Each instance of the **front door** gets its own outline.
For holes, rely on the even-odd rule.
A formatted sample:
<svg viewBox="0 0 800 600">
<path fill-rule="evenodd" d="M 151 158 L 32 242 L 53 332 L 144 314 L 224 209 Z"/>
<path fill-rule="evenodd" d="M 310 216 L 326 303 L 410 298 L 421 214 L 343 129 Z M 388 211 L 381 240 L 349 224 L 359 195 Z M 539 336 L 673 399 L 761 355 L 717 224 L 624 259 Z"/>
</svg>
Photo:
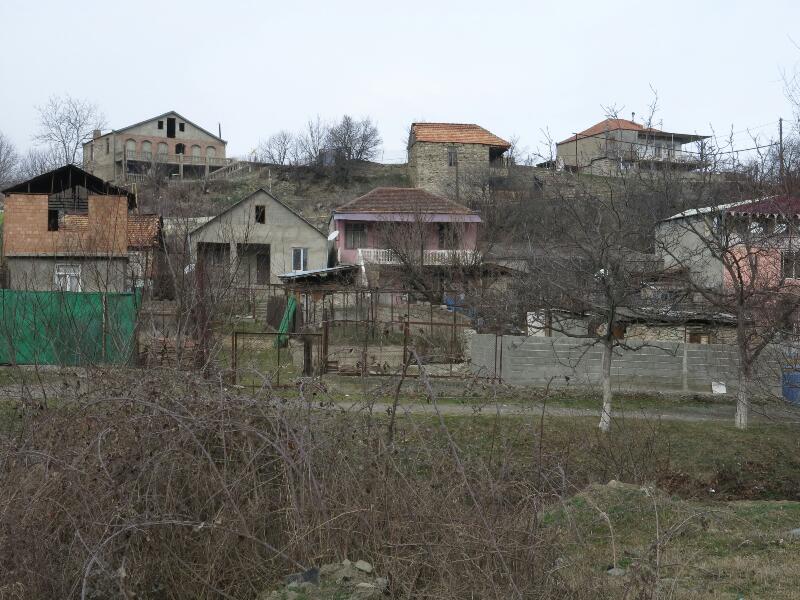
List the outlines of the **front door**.
<svg viewBox="0 0 800 600">
<path fill-rule="evenodd" d="M 267 285 L 270 281 L 270 258 L 268 250 L 267 252 L 261 252 L 256 255 L 256 285 Z"/>
</svg>

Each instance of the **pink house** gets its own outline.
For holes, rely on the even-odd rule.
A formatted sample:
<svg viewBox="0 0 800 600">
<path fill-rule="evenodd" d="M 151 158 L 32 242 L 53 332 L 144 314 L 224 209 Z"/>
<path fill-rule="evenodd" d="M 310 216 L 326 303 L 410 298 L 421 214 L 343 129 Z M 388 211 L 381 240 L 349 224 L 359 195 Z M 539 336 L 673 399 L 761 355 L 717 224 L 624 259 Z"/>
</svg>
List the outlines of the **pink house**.
<svg viewBox="0 0 800 600">
<path fill-rule="evenodd" d="M 410 262 L 427 266 L 446 265 L 470 260 L 476 256 L 478 227 L 481 221 L 478 213 L 445 197 L 417 188 L 377 188 L 335 209 L 330 222 L 330 229 L 335 236 L 334 243 L 339 263 L 356 265 L 377 264 L 389 265 Z"/>
</svg>

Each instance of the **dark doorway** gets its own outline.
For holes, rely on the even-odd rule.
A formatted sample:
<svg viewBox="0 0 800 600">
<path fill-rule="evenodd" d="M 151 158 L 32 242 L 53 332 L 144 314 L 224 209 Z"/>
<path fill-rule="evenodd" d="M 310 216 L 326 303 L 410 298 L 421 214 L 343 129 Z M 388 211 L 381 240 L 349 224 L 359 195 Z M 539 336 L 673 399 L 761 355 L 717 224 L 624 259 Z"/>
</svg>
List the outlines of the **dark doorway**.
<svg viewBox="0 0 800 600">
<path fill-rule="evenodd" d="M 266 252 L 259 252 L 256 256 L 256 285 L 265 285 L 270 283 L 270 257 L 268 249 Z"/>
<path fill-rule="evenodd" d="M 167 137 L 170 138 L 174 138 L 175 136 L 175 130 L 176 122 L 175 118 L 167 118 Z"/>
<path fill-rule="evenodd" d="M 176 154 L 181 155 L 185 154 L 185 145 L 181 143 L 177 144 L 176 143 L 175 152 Z"/>
</svg>

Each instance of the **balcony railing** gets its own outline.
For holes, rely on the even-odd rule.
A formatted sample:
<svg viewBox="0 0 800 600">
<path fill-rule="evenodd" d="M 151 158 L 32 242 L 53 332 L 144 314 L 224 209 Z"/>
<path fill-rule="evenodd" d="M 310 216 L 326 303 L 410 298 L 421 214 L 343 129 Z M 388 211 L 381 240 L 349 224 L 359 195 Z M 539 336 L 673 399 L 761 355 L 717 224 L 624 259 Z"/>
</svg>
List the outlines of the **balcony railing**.
<svg viewBox="0 0 800 600">
<path fill-rule="evenodd" d="M 129 150 L 124 150 L 116 152 L 116 160 L 137 161 L 150 163 L 195 165 L 202 166 L 207 165 L 217 167 L 222 167 L 234 162 L 234 159 L 215 157 L 208 157 L 185 154 L 170 154 L 146 152 L 140 152 Z"/>
<path fill-rule="evenodd" d="M 683 164 L 701 164 L 704 160 L 699 154 L 676 150 L 670 150 L 665 148 L 660 150 L 654 148 L 630 149 L 609 147 L 606 151 L 607 158 L 616 159 L 633 162 L 637 161 L 648 162 L 680 163 Z"/>
<path fill-rule="evenodd" d="M 422 254 L 423 266 L 443 266 L 466 265 L 474 264 L 478 261 L 479 253 L 474 250 L 423 250 Z M 359 265 L 372 264 L 399 265 L 403 262 L 394 250 L 390 249 L 360 248 L 358 252 L 358 261 Z M 418 254 L 410 260 L 416 261 Z"/>
</svg>

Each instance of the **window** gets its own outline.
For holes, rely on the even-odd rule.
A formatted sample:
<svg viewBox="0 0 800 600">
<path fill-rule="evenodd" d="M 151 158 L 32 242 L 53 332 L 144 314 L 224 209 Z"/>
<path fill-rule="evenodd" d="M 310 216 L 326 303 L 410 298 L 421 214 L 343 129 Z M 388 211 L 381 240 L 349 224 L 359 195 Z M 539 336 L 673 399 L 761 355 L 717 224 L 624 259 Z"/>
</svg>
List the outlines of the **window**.
<svg viewBox="0 0 800 600">
<path fill-rule="evenodd" d="M 455 148 L 448 148 L 448 166 L 451 167 L 457 166 L 457 158 L 458 160 L 457 151 Z"/>
<path fill-rule="evenodd" d="M 255 205 L 255 222 L 261 224 L 265 224 L 266 218 L 265 220 L 266 213 L 265 209 L 265 205 Z"/>
<path fill-rule="evenodd" d="M 163 120 L 158 120 L 157 128 L 160 130 L 163 130 L 164 123 Z"/>
<path fill-rule="evenodd" d="M 143 141 L 141 144 L 141 152 L 143 160 L 152 160 L 152 143 L 149 141 Z"/>
<path fill-rule="evenodd" d="M 167 144 L 163 142 L 159 142 L 158 147 L 158 155 L 162 157 L 166 156 L 168 152 L 168 148 Z"/>
<path fill-rule="evenodd" d="M 308 248 L 292 248 L 292 271 L 306 271 L 308 268 Z"/>
<path fill-rule="evenodd" d="M 90 144 L 90 160 L 94 160 L 94 143 Z"/>
<path fill-rule="evenodd" d="M 214 146 L 208 146 L 206 149 L 206 154 L 207 158 L 214 158 L 216 154 L 216 150 Z"/>
<path fill-rule="evenodd" d="M 347 222 L 345 225 L 345 249 L 355 249 L 367 247 L 366 225 L 363 223 L 355 223 Z"/>
<path fill-rule="evenodd" d="M 180 122 L 179 125 L 179 130 L 180 132 L 184 132 L 185 130 L 185 124 L 184 122 Z"/>
<path fill-rule="evenodd" d="M 81 270 L 80 265 L 70 264 L 56 264 L 55 269 L 54 283 L 57 290 L 71 292 L 81 292 Z"/>
<path fill-rule="evenodd" d="M 110 150 L 110 140 L 107 138 L 106 137 L 105 144 L 105 153 L 108 154 L 109 154 Z"/>
<path fill-rule="evenodd" d="M 59 211 L 56 209 L 49 209 L 47 217 L 47 231 L 59 231 Z"/>
<path fill-rule="evenodd" d="M 175 136 L 175 128 L 176 122 L 175 118 L 167 118 L 167 137 L 170 138 L 174 138 Z"/>
<path fill-rule="evenodd" d="M 452 249 L 456 247 L 458 240 L 458 233 L 451 223 L 439 223 L 437 228 L 438 230 L 438 244 L 439 249 Z"/>
<path fill-rule="evenodd" d="M 178 155 L 183 155 L 185 152 L 185 145 L 181 143 L 177 143 L 175 147 L 175 153 Z"/>
<path fill-rule="evenodd" d="M 783 279 L 796 279 L 800 278 L 800 253 L 794 252 L 783 252 L 781 256 L 781 271 Z"/>
</svg>

